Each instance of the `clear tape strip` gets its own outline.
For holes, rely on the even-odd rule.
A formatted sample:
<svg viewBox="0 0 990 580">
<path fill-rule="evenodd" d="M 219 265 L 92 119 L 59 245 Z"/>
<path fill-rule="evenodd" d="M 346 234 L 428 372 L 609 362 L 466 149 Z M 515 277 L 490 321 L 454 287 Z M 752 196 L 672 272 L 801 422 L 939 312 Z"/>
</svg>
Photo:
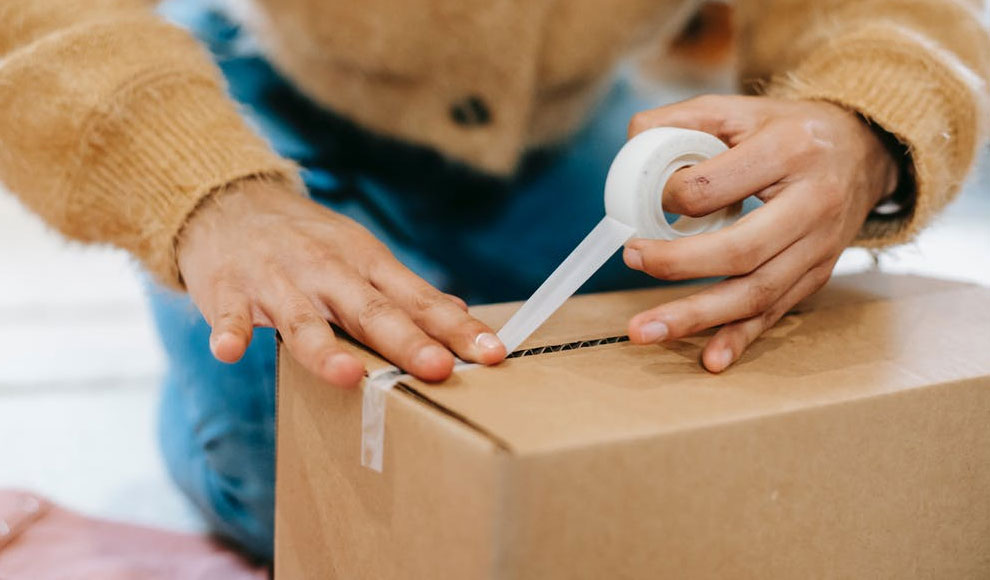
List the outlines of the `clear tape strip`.
<svg viewBox="0 0 990 580">
<path fill-rule="evenodd" d="M 410 376 L 396 367 L 386 367 L 370 374 L 365 383 L 363 392 L 362 411 L 361 465 L 380 473 L 383 468 L 384 442 L 386 403 L 386 393 L 402 380 Z"/>
<path fill-rule="evenodd" d="M 387 393 L 402 381 L 413 378 L 397 367 L 392 366 L 376 370 L 369 374 L 365 382 L 362 399 L 361 465 L 380 473 L 383 469 L 385 428 L 387 401 Z M 476 364 L 458 360 L 454 368 L 454 372 L 476 367 Z"/>
<path fill-rule="evenodd" d="M 497 334 L 509 352 L 513 352 L 595 273 L 601 268 L 603 264 L 635 234 L 635 229 L 610 217 L 605 216 L 507 322 Z"/>
<path fill-rule="evenodd" d="M 513 352 L 601 267 L 634 233 L 635 229 L 606 216 L 575 249 L 501 329 L 499 336 L 508 352 Z M 388 391 L 400 382 L 412 378 L 399 368 L 394 366 L 377 370 L 370 374 L 365 383 L 362 402 L 362 423 L 361 464 L 377 472 L 383 471 L 384 455 L 385 421 Z M 477 366 L 459 360 L 454 372 Z"/>
</svg>

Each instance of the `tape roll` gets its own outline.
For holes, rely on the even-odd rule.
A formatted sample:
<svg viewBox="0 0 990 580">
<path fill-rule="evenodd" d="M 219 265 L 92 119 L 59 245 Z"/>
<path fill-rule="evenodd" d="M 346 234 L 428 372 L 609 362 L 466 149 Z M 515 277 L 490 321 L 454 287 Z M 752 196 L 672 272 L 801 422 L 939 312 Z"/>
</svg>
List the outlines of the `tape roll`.
<svg viewBox="0 0 990 580">
<path fill-rule="evenodd" d="M 635 237 L 669 240 L 715 231 L 736 222 L 741 212 L 741 203 L 699 218 L 682 216 L 670 224 L 663 210 L 662 201 L 663 190 L 668 180 L 677 170 L 697 164 L 723 153 L 728 149 L 724 143 L 710 134 L 692 130 L 665 127 L 647 130 L 628 141 L 613 161 L 606 180 L 605 193 L 606 215 L 636 229 Z"/>
</svg>

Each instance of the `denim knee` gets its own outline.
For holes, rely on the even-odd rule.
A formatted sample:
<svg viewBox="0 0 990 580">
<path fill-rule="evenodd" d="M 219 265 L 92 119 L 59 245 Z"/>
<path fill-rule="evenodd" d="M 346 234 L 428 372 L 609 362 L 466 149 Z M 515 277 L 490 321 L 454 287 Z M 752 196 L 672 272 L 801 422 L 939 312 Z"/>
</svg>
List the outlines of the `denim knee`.
<svg viewBox="0 0 990 580">
<path fill-rule="evenodd" d="M 258 558 L 271 559 L 273 550 L 274 490 L 274 420 L 262 422 L 240 420 L 235 417 L 216 416 L 198 421 L 190 421 L 180 390 L 166 383 L 161 409 L 160 435 L 166 465 L 171 476 L 181 490 L 194 504 L 205 518 L 212 531 Z"/>
<path fill-rule="evenodd" d="M 271 558 L 274 496 L 275 413 L 274 409 L 275 339 L 272 330 L 259 329 L 240 363 L 229 365 L 213 359 L 208 347 L 209 327 L 186 295 L 171 293 L 149 283 L 149 299 L 165 352 L 167 367 L 160 412 L 160 439 L 166 465 L 176 483 L 198 508 L 214 530 L 256 556 Z"/>
</svg>

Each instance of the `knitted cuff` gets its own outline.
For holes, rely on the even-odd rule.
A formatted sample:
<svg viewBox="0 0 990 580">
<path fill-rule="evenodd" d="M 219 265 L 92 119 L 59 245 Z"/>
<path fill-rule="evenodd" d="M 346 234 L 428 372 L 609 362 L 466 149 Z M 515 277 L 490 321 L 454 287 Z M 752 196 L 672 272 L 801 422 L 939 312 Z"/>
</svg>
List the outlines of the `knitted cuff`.
<svg viewBox="0 0 990 580">
<path fill-rule="evenodd" d="M 115 115 L 102 119 L 86 136 L 87 145 L 78 174 L 66 181 L 77 190 L 68 197 L 74 206 L 67 211 L 71 215 L 86 215 L 102 228 L 120 228 L 111 240 L 132 252 L 160 282 L 177 289 L 182 287 L 175 251 L 177 238 L 188 218 L 207 196 L 238 180 L 251 177 L 262 177 L 280 182 L 300 192 L 304 190 L 294 164 L 277 156 L 264 141 L 250 130 L 224 93 L 209 79 L 170 76 L 115 96 Z"/>
<path fill-rule="evenodd" d="M 982 95 L 966 70 L 945 61 L 946 55 L 893 28 L 876 25 L 834 38 L 810 53 L 794 70 L 772 82 L 766 93 L 778 97 L 826 100 L 855 111 L 900 141 L 907 152 L 901 179 L 914 184 L 914 196 L 905 191 L 906 206 L 890 216 L 875 212 L 866 221 L 855 244 L 860 246 L 880 247 L 909 241 L 955 193 L 971 167 L 981 138 L 980 123 Z"/>
</svg>

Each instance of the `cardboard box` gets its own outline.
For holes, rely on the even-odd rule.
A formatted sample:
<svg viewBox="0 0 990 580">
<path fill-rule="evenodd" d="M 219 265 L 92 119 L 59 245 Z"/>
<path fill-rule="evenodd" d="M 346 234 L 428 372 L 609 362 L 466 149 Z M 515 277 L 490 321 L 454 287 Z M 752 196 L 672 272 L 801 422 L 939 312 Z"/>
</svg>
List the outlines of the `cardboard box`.
<svg viewBox="0 0 990 580">
<path fill-rule="evenodd" d="M 276 544 L 277 579 L 420 580 L 736 578 L 990 578 L 990 289 L 922 278 L 867 274 L 837 279 L 762 338 L 736 366 L 721 376 L 706 374 L 697 363 L 704 337 L 645 347 L 620 342 L 515 358 L 497 367 L 465 371 L 440 386 L 408 380 L 388 393 L 384 473 L 360 467 L 361 392 L 332 389 L 310 376 L 282 350 L 279 370 Z M 696 289 L 678 288 L 585 296 L 572 299 L 527 345 L 538 347 L 620 336 L 630 314 Z M 515 308 L 503 305 L 475 309 L 496 328 Z M 365 352 L 371 367 L 385 364 Z"/>
</svg>

